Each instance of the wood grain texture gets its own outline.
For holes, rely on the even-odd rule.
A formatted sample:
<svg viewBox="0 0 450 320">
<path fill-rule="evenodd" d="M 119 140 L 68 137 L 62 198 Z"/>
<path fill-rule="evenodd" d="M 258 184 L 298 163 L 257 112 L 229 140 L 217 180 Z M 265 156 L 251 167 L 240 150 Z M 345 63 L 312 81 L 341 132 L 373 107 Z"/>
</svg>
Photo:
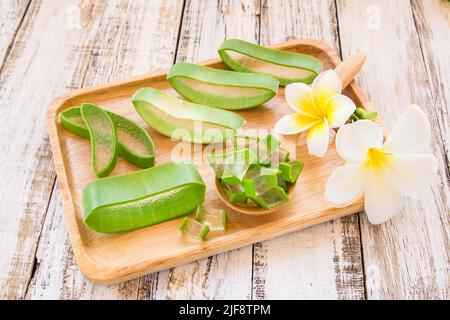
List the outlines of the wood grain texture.
<svg viewBox="0 0 450 320">
<path fill-rule="evenodd" d="M 173 61 L 178 35 L 179 24 L 181 20 L 182 2 L 176 1 L 143 1 L 109 1 L 106 5 L 102 17 L 95 35 L 95 41 L 88 59 L 87 67 L 83 73 L 82 87 L 122 79 L 134 74 L 141 74 L 156 69 L 169 67 Z M 60 194 L 57 186 L 51 200 L 49 209 L 36 256 L 37 265 L 27 293 L 27 299 L 40 299 L 44 298 L 59 299 L 133 299 L 137 298 L 138 280 L 129 281 L 118 285 L 106 286 L 96 284 L 85 278 L 79 270 L 71 249 L 62 207 Z"/>
<path fill-rule="evenodd" d="M 329 222 L 279 238 L 254 245 L 253 281 L 253 297 L 257 299 L 338 299 L 364 299 L 363 272 L 360 247 L 360 241 L 357 215 L 344 218 Z M 295 38 L 317 38 L 322 39 L 339 51 L 339 46 L 335 6 L 333 1 L 284 1 L 282 6 L 279 1 L 264 1 L 261 16 L 261 44 L 267 44 Z"/>
<path fill-rule="evenodd" d="M 211 257 L 145 277 L 141 279 L 139 294 L 139 299 L 250 299 L 251 293 L 252 251 L 251 246 L 245 247 Z M 259 2 L 251 0 L 239 1 L 203 1 L 186 1 L 176 60 L 193 62 L 217 57 L 217 49 L 225 38 L 238 38 L 254 42 L 259 39 Z"/>
<path fill-rule="evenodd" d="M 0 4 L 0 70 L 8 57 L 14 44 L 15 38 L 18 32 L 21 27 L 30 4 L 31 0 L 20 0 L 18 1 L 1 1 Z"/>
<path fill-rule="evenodd" d="M 377 1 L 375 6 L 372 1 L 338 1 L 339 26 L 343 56 L 360 50 L 369 53 L 361 78 L 363 87 L 369 92 L 373 104 L 389 129 L 405 107 L 412 103 L 419 104 L 426 113 L 431 124 L 432 134 L 432 152 L 437 156 L 439 164 L 438 178 L 432 187 L 418 202 L 406 198 L 401 214 L 384 224 L 377 226 L 370 225 L 364 214 L 361 225 L 367 293 L 368 299 L 448 299 L 449 291 L 449 195 L 448 164 L 444 148 L 445 142 L 442 134 L 446 129 L 447 105 L 435 96 L 439 93 L 440 80 L 435 79 L 430 81 L 430 77 L 439 77 L 448 66 L 448 54 L 441 69 L 436 69 L 434 76 L 427 73 L 427 69 L 432 70 L 431 63 L 440 57 L 438 44 L 421 46 L 417 31 L 430 35 L 429 25 L 423 20 L 424 8 L 416 5 L 412 9 L 409 1 Z M 441 11 L 435 2 L 435 11 L 428 19 L 437 20 L 436 24 L 444 29 L 433 32 L 448 34 L 450 30 L 442 21 L 445 11 Z M 416 29 L 412 10 L 419 10 L 414 14 L 419 20 L 417 24 L 420 28 Z M 363 31 L 354 33 L 355 26 L 359 26 Z M 424 57 L 428 62 L 424 64 Z M 431 54 L 434 58 L 429 60 Z"/>
<path fill-rule="evenodd" d="M 90 6 L 90 17 L 86 22 L 90 27 L 87 32 L 69 32 L 66 28 L 66 6 L 63 2 L 33 1 L 29 7 L 26 15 L 16 36 L 14 44 L 0 74 L 0 99 L 2 106 L 0 125 L 1 135 L 0 146 L 2 150 L 0 157 L 0 173 L 2 180 L 0 195 L 0 221 L 1 235 L 0 250 L 2 257 L 0 264 L 0 289 L 0 298 L 20 298 L 24 296 L 33 268 L 36 249 L 54 181 L 55 173 L 44 119 L 46 105 L 60 92 L 79 86 L 81 82 L 80 71 L 86 67 L 87 59 L 93 44 L 93 35 L 89 30 L 96 30 L 103 8 L 101 0 Z"/>
</svg>

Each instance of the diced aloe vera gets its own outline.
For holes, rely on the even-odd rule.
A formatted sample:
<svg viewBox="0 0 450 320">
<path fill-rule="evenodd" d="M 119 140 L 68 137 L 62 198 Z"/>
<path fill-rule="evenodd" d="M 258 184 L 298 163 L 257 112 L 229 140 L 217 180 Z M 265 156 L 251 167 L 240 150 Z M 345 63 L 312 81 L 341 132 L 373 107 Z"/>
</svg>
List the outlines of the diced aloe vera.
<svg viewBox="0 0 450 320">
<path fill-rule="evenodd" d="M 208 155 L 208 161 L 215 171 L 216 173 L 216 177 L 220 177 L 222 181 L 230 185 L 235 185 L 240 184 L 242 180 L 251 164 L 256 163 L 256 156 L 248 149 L 241 149 L 227 154 L 213 155 Z"/>
<path fill-rule="evenodd" d="M 182 221 L 179 227 L 180 231 L 182 232 L 184 236 L 191 240 L 199 240 L 204 241 L 206 237 L 210 230 L 210 228 L 208 225 L 204 224 L 192 219 L 185 217 Z"/>
<path fill-rule="evenodd" d="M 279 168 L 282 173 L 283 180 L 287 181 L 288 182 L 293 183 L 296 181 L 300 174 L 302 170 L 304 165 L 303 162 L 296 160 L 292 160 L 294 161 L 283 162 L 279 164 Z"/>
<path fill-rule="evenodd" d="M 248 174 L 244 178 L 242 184 L 243 184 L 246 196 L 253 199 L 257 197 L 261 194 L 272 188 L 276 187 L 278 185 L 277 180 L 277 175 L 278 171 L 267 168 L 262 167 L 249 170 Z"/>
<path fill-rule="evenodd" d="M 288 201 L 289 201 L 289 197 L 286 193 L 282 187 L 276 186 L 276 187 L 269 189 L 256 197 L 252 199 L 255 203 L 256 203 L 261 207 L 267 210 L 278 206 Z"/>
<path fill-rule="evenodd" d="M 229 199 L 231 203 L 242 203 L 246 201 L 246 196 L 244 188 L 242 184 L 232 185 L 222 182 L 222 187 L 228 199 Z"/>
<path fill-rule="evenodd" d="M 199 222 L 209 226 L 211 231 L 225 231 L 228 225 L 228 216 L 226 210 L 222 209 L 205 208 L 204 206 L 198 206 L 196 212 L 195 220 Z"/>
<path fill-rule="evenodd" d="M 250 135 L 236 135 L 232 138 L 232 142 L 235 148 L 249 148 L 253 153 L 257 154 L 258 164 L 265 166 L 270 166 L 272 160 L 272 155 L 279 154 L 280 145 L 280 141 L 272 134 L 268 134 L 267 136 L 261 137 Z"/>
</svg>

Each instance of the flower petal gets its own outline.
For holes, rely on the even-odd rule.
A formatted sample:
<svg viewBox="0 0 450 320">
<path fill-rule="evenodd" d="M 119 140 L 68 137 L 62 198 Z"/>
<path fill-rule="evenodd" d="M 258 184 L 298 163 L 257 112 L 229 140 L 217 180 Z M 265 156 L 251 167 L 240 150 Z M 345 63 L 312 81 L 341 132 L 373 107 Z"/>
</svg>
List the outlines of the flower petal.
<svg viewBox="0 0 450 320">
<path fill-rule="evenodd" d="M 371 224 L 380 224 L 390 219 L 399 213 L 402 203 L 401 193 L 397 192 L 391 181 L 391 178 L 387 177 L 387 172 L 384 172 L 384 174 L 380 173 L 375 174 L 373 173 L 369 180 L 365 194 L 365 211 Z"/>
<path fill-rule="evenodd" d="M 366 120 L 360 120 L 353 123 L 342 126 L 338 131 L 336 135 L 336 149 L 340 156 L 347 161 L 361 163 L 366 161 L 367 156 L 367 152 L 370 148 L 374 147 L 378 148 L 381 147 L 383 140 L 383 133 L 381 128 L 377 124 L 372 121 Z"/>
<path fill-rule="evenodd" d="M 429 145 L 430 137 L 431 136 L 429 123 L 427 118 L 423 111 L 416 105 L 412 105 L 405 110 L 397 121 L 385 142 L 383 148 L 385 152 L 408 154 L 413 154 L 420 153 L 426 150 Z"/>
<path fill-rule="evenodd" d="M 325 108 L 326 108 L 326 114 L 330 127 L 337 128 L 343 126 L 351 115 L 355 111 L 356 107 L 355 103 L 349 98 L 344 95 L 338 94 L 331 97 L 327 100 Z"/>
<path fill-rule="evenodd" d="M 292 134 L 296 134 L 304 131 L 310 128 L 320 121 L 314 118 L 313 118 L 297 113 L 284 116 L 275 124 L 275 130 L 280 134 L 288 135 Z"/>
<path fill-rule="evenodd" d="M 388 161 L 388 166 L 393 176 L 397 191 L 398 191 L 404 195 L 410 196 L 416 198 L 420 198 L 423 194 L 431 185 L 435 177 L 437 170 L 437 159 L 432 155 L 418 154 L 420 155 L 392 155 Z"/>
<path fill-rule="evenodd" d="M 349 205 L 360 197 L 364 191 L 368 181 L 370 171 L 366 169 L 363 165 L 357 164 L 346 164 L 336 169 L 326 183 L 325 196 L 325 200 L 330 204 L 336 207 L 341 207 Z"/>
<path fill-rule="evenodd" d="M 323 121 L 317 123 L 309 130 L 306 138 L 307 142 L 308 150 L 309 154 L 314 155 L 320 157 L 324 156 L 328 149 L 329 139 L 329 128 L 327 120 L 324 117 Z"/>
<path fill-rule="evenodd" d="M 320 114 L 317 110 L 314 104 L 312 97 L 312 91 L 311 87 L 303 83 L 290 83 L 285 88 L 285 95 L 286 101 L 291 108 L 295 111 L 310 117 L 317 117 L 321 118 Z"/>
<path fill-rule="evenodd" d="M 316 107 L 321 113 L 322 115 L 326 115 L 325 105 L 327 100 L 332 96 L 341 93 L 342 89 L 342 84 L 341 80 L 333 68 L 318 75 L 314 80 L 311 86 L 313 99 L 315 103 Z"/>
</svg>

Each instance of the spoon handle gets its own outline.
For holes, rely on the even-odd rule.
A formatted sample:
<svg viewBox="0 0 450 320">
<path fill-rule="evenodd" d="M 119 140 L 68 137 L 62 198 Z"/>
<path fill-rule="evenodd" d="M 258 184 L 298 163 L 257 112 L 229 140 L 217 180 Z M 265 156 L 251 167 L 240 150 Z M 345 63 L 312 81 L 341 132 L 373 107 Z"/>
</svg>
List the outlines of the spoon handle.
<svg viewBox="0 0 450 320">
<path fill-rule="evenodd" d="M 335 68 L 336 73 L 338 74 L 342 82 L 342 90 L 346 87 L 352 82 L 356 75 L 360 70 L 366 59 L 366 55 L 362 53 L 357 53 L 348 57 Z"/>
</svg>

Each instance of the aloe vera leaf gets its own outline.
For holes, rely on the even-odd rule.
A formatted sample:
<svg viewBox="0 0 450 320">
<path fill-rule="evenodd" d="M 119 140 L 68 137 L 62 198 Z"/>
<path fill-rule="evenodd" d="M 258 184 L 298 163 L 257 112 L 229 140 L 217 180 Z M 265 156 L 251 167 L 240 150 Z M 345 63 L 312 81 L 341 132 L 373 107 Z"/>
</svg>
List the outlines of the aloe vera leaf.
<svg viewBox="0 0 450 320">
<path fill-rule="evenodd" d="M 286 154 L 281 155 L 280 141 L 272 134 L 268 134 L 267 136 L 261 137 L 250 135 L 235 135 L 231 140 L 233 144 L 236 149 L 243 148 L 249 148 L 253 153 L 257 154 L 257 158 L 258 164 L 266 166 L 270 166 L 272 162 L 276 162 L 282 159 L 273 159 L 273 155 L 276 155 L 280 157 L 285 158 Z"/>
<path fill-rule="evenodd" d="M 234 72 L 225 70 L 221 70 L 183 62 L 172 66 L 168 75 L 168 79 L 171 85 L 179 94 L 193 102 L 213 107 L 229 110 L 238 110 L 251 108 L 264 103 L 271 99 L 277 93 L 279 81 L 273 77 L 261 74 L 252 74 L 241 72 Z"/>
<path fill-rule="evenodd" d="M 244 188 L 246 196 L 253 199 L 257 197 L 264 192 L 277 186 L 278 182 L 277 178 L 278 170 L 263 170 L 269 168 L 260 167 L 262 168 L 256 168 L 247 172 L 246 176 L 242 179 L 242 184 Z"/>
<path fill-rule="evenodd" d="M 194 164 L 169 162 L 162 165 L 119 176 L 108 177 L 96 180 L 87 185 L 83 191 L 83 208 L 85 219 L 85 224 L 93 230 L 106 233 L 120 232 L 157 224 L 189 213 L 204 201 L 206 187 Z"/>
<path fill-rule="evenodd" d="M 109 175 L 114 168 L 117 161 L 118 150 L 117 143 L 117 134 L 115 126 L 112 120 L 104 110 L 92 104 L 82 104 L 81 109 L 80 107 L 82 117 L 88 129 L 92 147 L 92 162 L 94 171 L 98 177 L 103 177 Z"/>
<path fill-rule="evenodd" d="M 146 168 L 154 166 L 154 145 L 152 140 L 147 132 L 137 124 L 131 120 L 109 111 L 105 110 L 111 119 L 115 124 L 118 137 L 119 155 L 131 163 L 142 168 Z M 61 125 L 67 130 L 75 134 L 89 139 L 90 138 L 88 129 L 81 115 L 80 107 L 73 107 L 63 111 L 60 115 Z"/>
<path fill-rule="evenodd" d="M 281 171 L 283 180 L 284 180 L 291 183 L 295 183 L 295 182 L 298 178 L 304 166 L 303 162 L 296 160 L 291 160 L 293 161 L 283 162 L 279 164 L 279 168 Z"/>
<path fill-rule="evenodd" d="M 245 121 L 242 117 L 232 112 L 189 102 L 177 98 L 167 93 L 151 88 L 142 88 L 135 93 L 132 100 L 136 110 L 143 120 L 160 133 L 169 137 L 177 138 L 188 142 L 199 143 L 215 143 L 223 141 L 235 133 L 235 131 L 243 126 Z"/>
<path fill-rule="evenodd" d="M 301 54 L 264 47 L 248 42 L 236 39 L 228 39 L 223 42 L 218 51 L 220 57 L 230 68 L 236 71 L 258 73 L 269 75 L 275 77 L 280 81 L 280 85 L 284 86 L 293 82 L 303 82 L 308 84 L 312 82 L 317 75 L 322 71 L 323 67 L 322 63 L 317 59 L 309 55 Z"/>
</svg>

